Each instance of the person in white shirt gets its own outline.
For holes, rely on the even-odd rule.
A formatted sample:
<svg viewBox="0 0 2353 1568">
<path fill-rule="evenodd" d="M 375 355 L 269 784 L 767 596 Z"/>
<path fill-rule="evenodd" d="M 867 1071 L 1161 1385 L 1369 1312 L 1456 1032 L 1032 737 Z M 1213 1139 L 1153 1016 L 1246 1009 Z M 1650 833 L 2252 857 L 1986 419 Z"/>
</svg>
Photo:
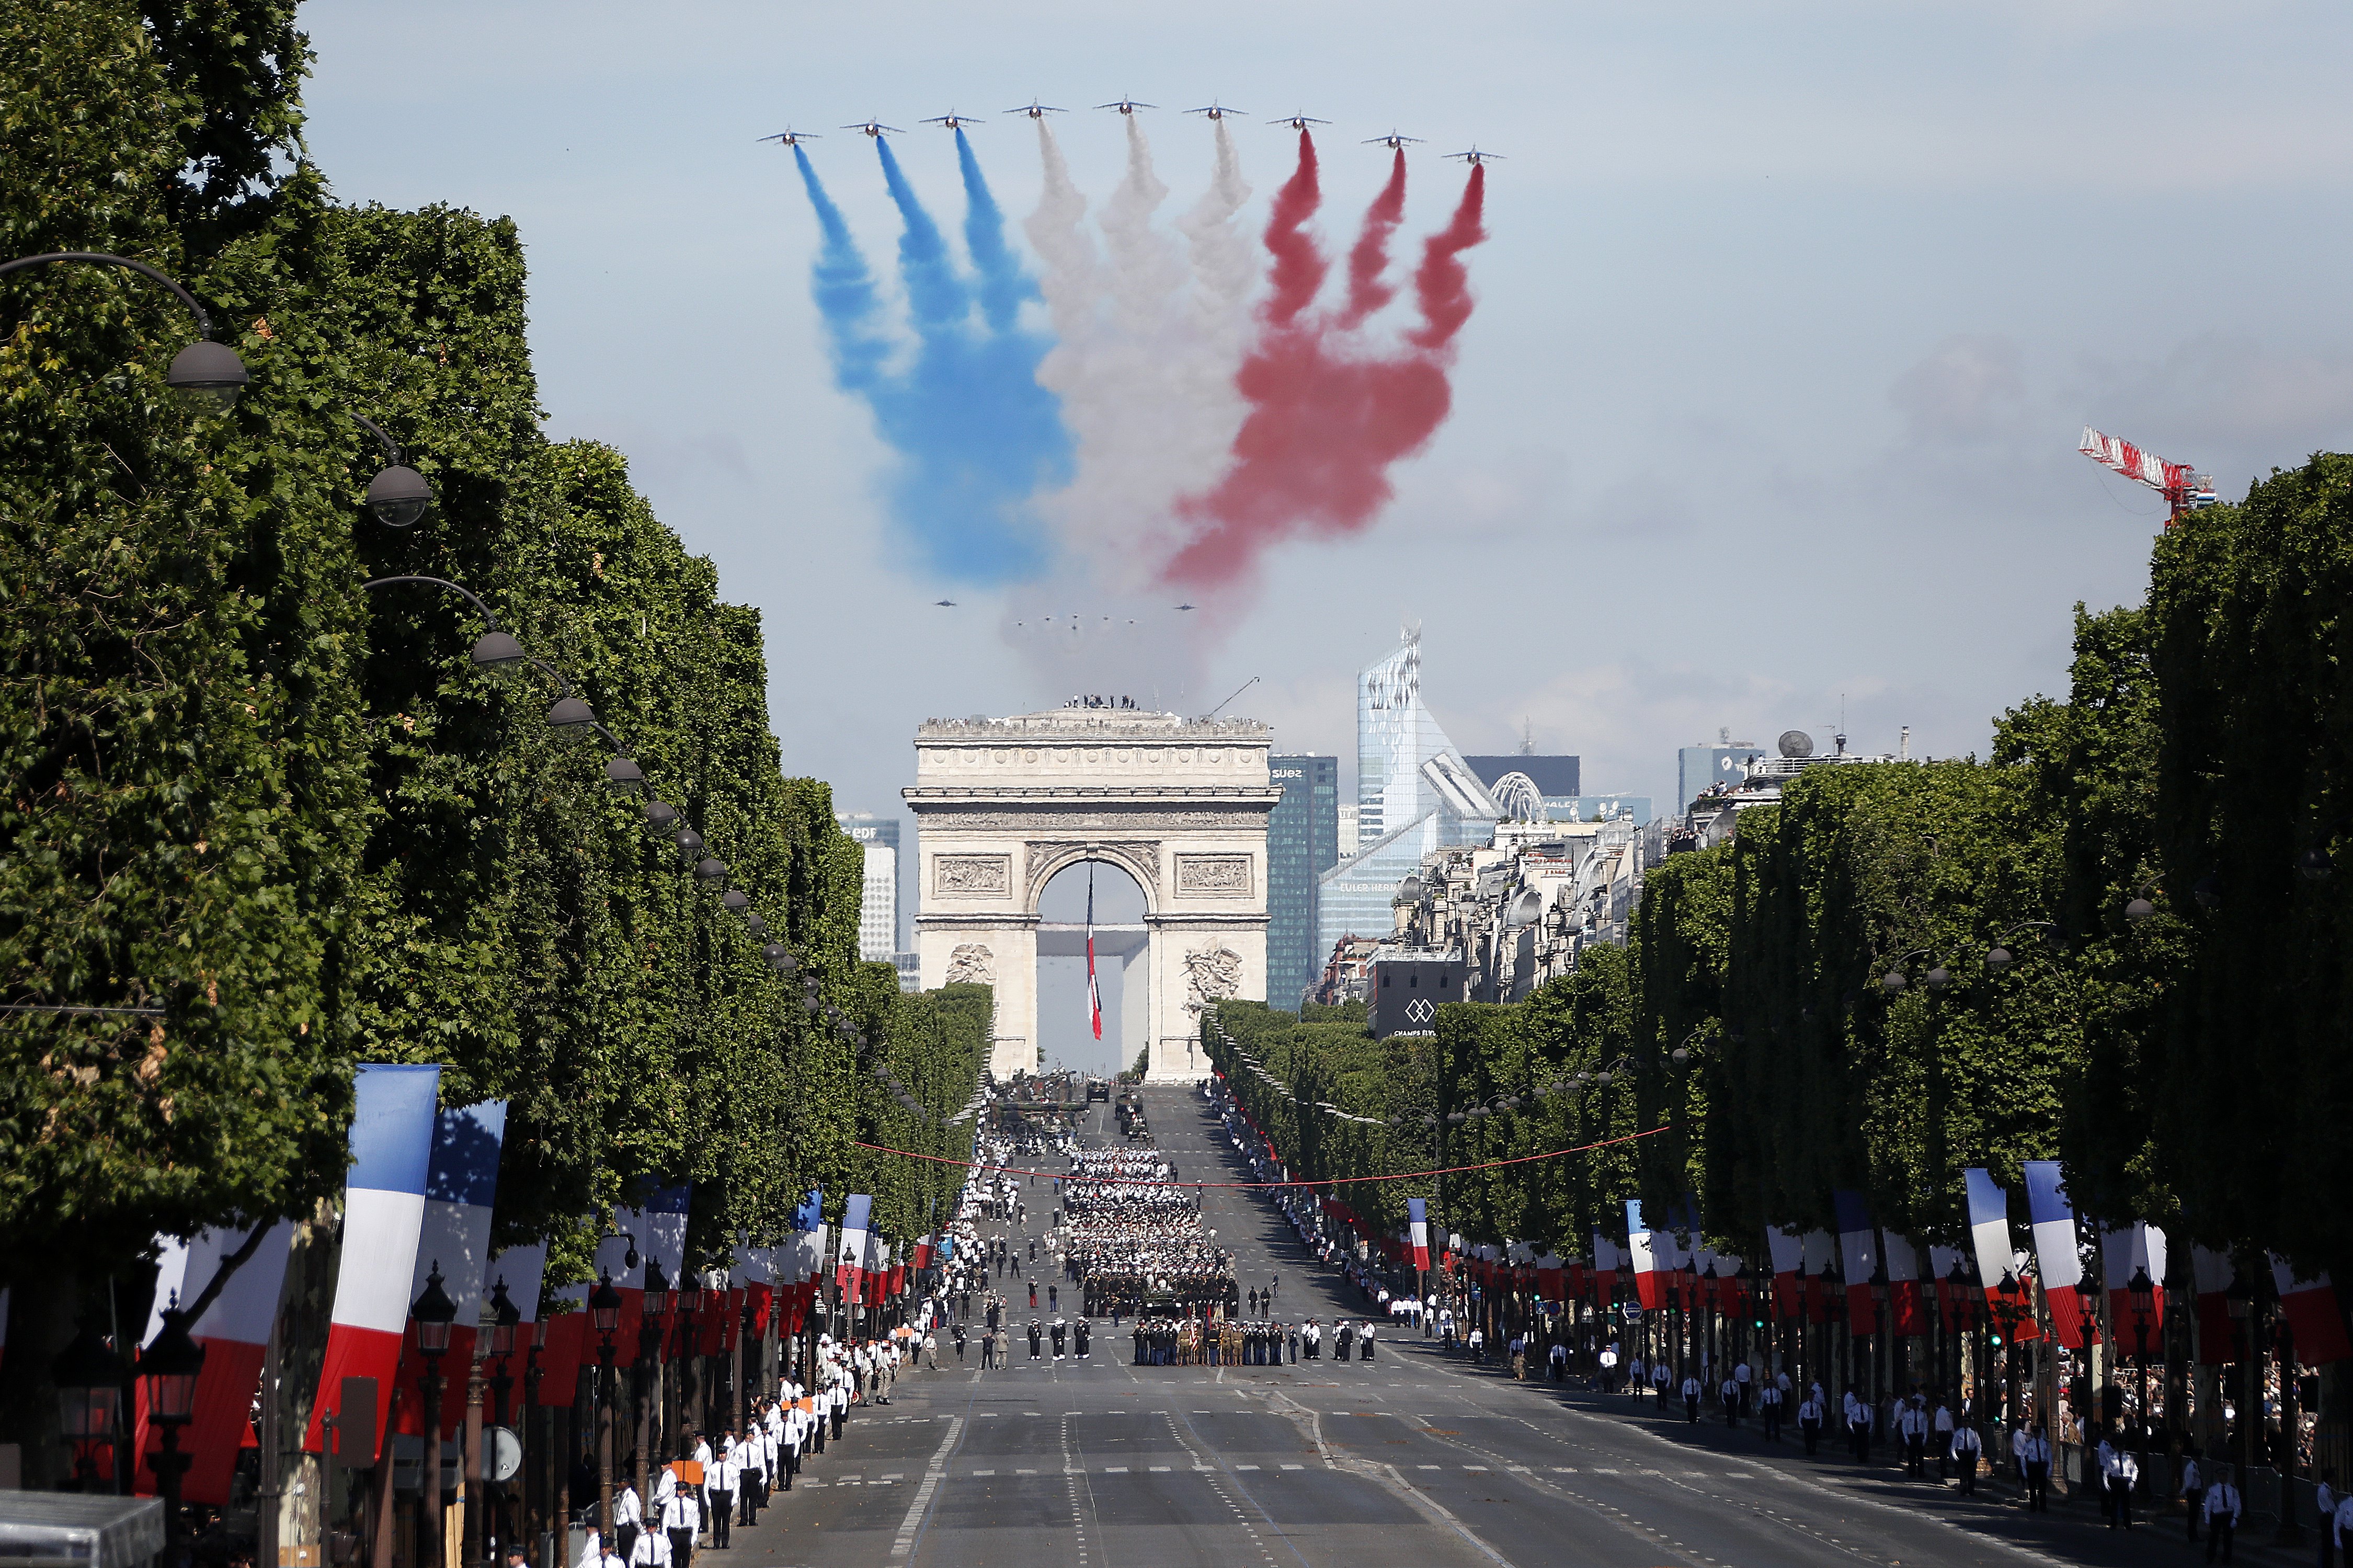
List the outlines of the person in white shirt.
<svg viewBox="0 0 2353 1568">
<path fill-rule="evenodd" d="M 1614 1345 L 1604 1345 L 1598 1358 L 1600 1393 L 1608 1394 L 1613 1392 L 1619 1360 L 1618 1352 Z"/>
<path fill-rule="evenodd" d="M 619 1568 L 620 1559 L 607 1549 L 600 1531 L 591 1528 L 586 1533 L 584 1550 L 575 1568 Z"/>
<path fill-rule="evenodd" d="M 2034 1423 L 2018 1440 L 2017 1452 L 2027 1493 L 2027 1504 L 2031 1511 L 2048 1511 L 2047 1492 L 2052 1450 L 2040 1423 Z"/>
<path fill-rule="evenodd" d="M 1930 1444 L 1936 1450 L 1940 1483 L 1947 1479 L 1955 1422 L 1949 1406 L 1940 1398 L 1934 1414 L 1930 1432 Z"/>
<path fill-rule="evenodd" d="M 1906 1476 L 1915 1479 L 1925 1479 L 1925 1459 L 1929 1422 L 1921 1399 L 1916 1395 L 1902 1404 L 1896 1417 L 1896 1427 L 1903 1444 Z"/>
<path fill-rule="evenodd" d="M 2334 1568 L 2337 1545 L 2335 1517 L 2338 1500 L 2335 1489 L 2336 1471 L 2332 1468 L 2324 1468 L 2316 1488 L 2316 1514 L 2320 1540 L 2319 1568 Z"/>
<path fill-rule="evenodd" d="M 2199 1449 L 2192 1446 L 2186 1450 L 2180 1478 L 2181 1493 L 2188 1521 L 2187 1540 L 2192 1542 L 2197 1542 L 2200 1522 L 2202 1518 L 2202 1501 L 2204 1489 L 2202 1462 Z"/>
<path fill-rule="evenodd" d="M 1950 1458 L 1958 1469 L 1960 1496 L 1972 1496 L 1975 1490 L 1982 1448 L 1981 1440 L 1973 1425 L 1965 1423 L 1956 1426 L 1951 1435 L 1948 1447 Z"/>
<path fill-rule="evenodd" d="M 1651 1380 L 1655 1399 L 1662 1407 L 1672 1380 L 1672 1372 L 1666 1362 L 1662 1359 L 1654 1359 L 1651 1363 Z"/>
<path fill-rule="evenodd" d="M 1806 1456 L 1814 1457 L 1827 1412 L 1818 1384 L 1799 1405 L 1797 1415 Z"/>
<path fill-rule="evenodd" d="M 674 1548 L 670 1538 L 659 1530 L 642 1531 L 638 1536 L 628 1560 L 630 1568 L 675 1568 Z"/>
<path fill-rule="evenodd" d="M 705 1472 L 705 1490 L 709 1503 L 709 1527 L 712 1545 L 716 1550 L 728 1548 L 735 1499 L 744 1483 L 743 1445 L 737 1443 L 731 1433 L 723 1436 L 713 1466 Z"/>
<path fill-rule="evenodd" d="M 1778 1384 L 1767 1381 L 1758 1384 L 1757 1396 L 1766 1435 L 1769 1440 L 1778 1442 L 1785 1406 L 1785 1392 Z"/>
<path fill-rule="evenodd" d="M 2208 1531 L 2206 1562 L 2214 1562 L 2219 1545 L 2222 1563 L 2232 1563 L 2236 1527 L 2240 1520 L 2242 1505 L 2241 1495 L 2228 1470 L 2218 1469 L 2214 1479 L 2206 1489 L 2202 1510 Z"/>
<path fill-rule="evenodd" d="M 2353 1492 L 2349 1492 L 2337 1500 L 2332 1520 L 2324 1527 L 2333 1533 L 2335 1545 L 2340 1552 L 2353 1552 Z M 2348 1562 L 2353 1562 L 2353 1556 L 2348 1556 Z"/>
<path fill-rule="evenodd" d="M 670 1561 L 674 1568 L 690 1568 L 697 1537 L 701 1531 L 702 1511 L 698 1503 L 695 1488 L 681 1485 L 674 1489 L 661 1507 L 659 1533 L 668 1539 Z"/>
<path fill-rule="evenodd" d="M 2093 1453 L 2093 1463 L 2099 1478 L 2100 1500 L 2104 1520 L 2109 1528 L 2116 1528 L 2116 1491 L 2118 1477 L 2117 1449 L 2108 1436 L 2103 1435 Z"/>
<path fill-rule="evenodd" d="M 642 1502 L 633 1484 L 625 1483 L 614 1498 L 613 1519 L 616 1549 L 624 1561 L 629 1560 L 636 1540 L 642 1531 L 643 1515 Z"/>
<path fill-rule="evenodd" d="M 1723 1381 L 1718 1391 L 1725 1414 L 1728 1426 L 1736 1429 L 1739 1425 L 1741 1411 L 1742 1389 L 1737 1378 L 1727 1375 Z"/>
<path fill-rule="evenodd" d="M 1703 1390 L 1696 1374 L 1687 1374 L 1681 1384 L 1681 1392 L 1685 1405 L 1687 1424 L 1695 1424 L 1698 1416 L 1699 1405 Z"/>
</svg>

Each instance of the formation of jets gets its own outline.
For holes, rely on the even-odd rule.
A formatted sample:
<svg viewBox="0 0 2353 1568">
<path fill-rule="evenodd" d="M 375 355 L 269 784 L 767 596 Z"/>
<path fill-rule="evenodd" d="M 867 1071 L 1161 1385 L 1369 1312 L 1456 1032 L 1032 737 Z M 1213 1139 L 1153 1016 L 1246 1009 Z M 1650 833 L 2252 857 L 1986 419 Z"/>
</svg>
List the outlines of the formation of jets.
<svg viewBox="0 0 2353 1568">
<path fill-rule="evenodd" d="M 953 111 L 920 121 L 955 131 L 981 124 L 982 121 Z M 841 127 L 875 138 L 905 132 L 873 119 Z M 1303 132 L 1313 126 L 1329 125 L 1328 121 L 1301 113 L 1267 121 L 1268 125 L 1284 125 Z M 1364 144 L 1384 146 L 1399 152 L 1408 144 L 1419 144 L 1422 139 L 1404 135 L 1394 130 L 1384 136 L 1367 139 Z M 1214 101 L 1210 105 L 1184 111 L 1216 121 L 1246 112 Z M 1068 111 L 1033 100 L 1030 103 L 1003 111 L 1041 121 L 1044 114 Z M 1128 115 L 1157 106 L 1124 97 L 1095 107 Z M 818 138 L 816 134 L 790 129 L 758 140 L 790 146 Z M 1447 157 L 1473 165 L 1501 160 L 1501 155 L 1482 151 L 1475 146 Z"/>
</svg>

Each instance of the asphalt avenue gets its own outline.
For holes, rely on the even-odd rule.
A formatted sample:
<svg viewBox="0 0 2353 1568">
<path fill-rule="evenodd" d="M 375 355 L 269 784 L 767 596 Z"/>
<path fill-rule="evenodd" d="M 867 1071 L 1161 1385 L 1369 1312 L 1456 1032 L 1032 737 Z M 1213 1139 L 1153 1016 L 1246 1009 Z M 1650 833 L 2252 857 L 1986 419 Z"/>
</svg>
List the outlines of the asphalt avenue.
<svg viewBox="0 0 2353 1568">
<path fill-rule="evenodd" d="M 718 1568 L 1513 1568 L 1587 1563 L 1639 1568 L 1818 1564 L 2190 1563 L 2203 1559 L 2171 1519 L 2115 1533 L 2084 1503 L 2030 1518 L 2000 1489 L 1966 1500 L 1934 1482 L 1906 1481 L 1883 1454 L 1868 1468 L 1841 1459 L 1810 1461 L 1753 1431 L 1659 1418 L 1656 1408 L 1546 1382 L 1518 1384 L 1384 1324 L 1375 1361 L 1257 1367 L 1131 1367 L 1132 1340 L 1102 1325 L 1090 1361 L 1032 1359 L 1016 1332 L 1010 1367 L 982 1374 L 976 1339 L 960 1366 L 943 1335 L 943 1369 L 901 1376 L 893 1405 L 853 1410 L 846 1432 L 729 1552 L 706 1554 Z M 1278 1282 L 1276 1318 L 1366 1316 L 1353 1289 L 1315 1265 L 1270 1204 L 1248 1191 L 1208 1192 L 1204 1219 L 1238 1255 L 1244 1291 Z M 1154 1089 L 1145 1098 L 1156 1140 L 1187 1179 L 1248 1179 L 1196 1093 Z M 1044 1181 L 1028 1205 L 1031 1234 L 1041 1234 L 1053 1200 Z M 1008 1274 L 1008 1327 L 1027 1325 L 1026 1298 Z M 2240 1553 L 2250 1563 L 2290 1560 L 2247 1541 Z M 1115 1139 L 1100 1107 L 1087 1126 L 1091 1139 Z"/>
</svg>

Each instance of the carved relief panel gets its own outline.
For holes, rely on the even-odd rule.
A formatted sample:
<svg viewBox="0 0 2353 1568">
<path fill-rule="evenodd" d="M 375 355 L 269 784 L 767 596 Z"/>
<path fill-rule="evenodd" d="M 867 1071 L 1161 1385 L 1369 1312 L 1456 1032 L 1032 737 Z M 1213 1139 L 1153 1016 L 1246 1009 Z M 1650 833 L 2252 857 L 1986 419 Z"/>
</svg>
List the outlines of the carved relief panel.
<svg viewBox="0 0 2353 1568">
<path fill-rule="evenodd" d="M 1248 898 L 1253 891 L 1251 858 L 1248 855 L 1178 853 L 1176 858 L 1176 879 L 1177 893 L 1206 896 Z"/>
<path fill-rule="evenodd" d="M 943 854 L 934 858 L 934 894 L 941 896 L 1003 896 L 1010 891 L 1011 856 L 1006 855 Z"/>
</svg>

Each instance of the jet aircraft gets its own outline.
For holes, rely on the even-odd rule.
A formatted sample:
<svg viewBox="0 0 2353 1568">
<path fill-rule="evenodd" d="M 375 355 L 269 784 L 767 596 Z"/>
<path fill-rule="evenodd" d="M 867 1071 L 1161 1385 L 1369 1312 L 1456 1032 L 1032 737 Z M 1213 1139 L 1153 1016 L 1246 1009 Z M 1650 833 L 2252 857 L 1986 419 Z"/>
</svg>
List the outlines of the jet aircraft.
<svg viewBox="0 0 2353 1568">
<path fill-rule="evenodd" d="M 785 132 L 758 139 L 761 142 L 776 142 L 787 146 L 797 146 L 801 141 L 821 139 L 817 133 L 802 132 L 788 129 Z"/>
<path fill-rule="evenodd" d="M 1447 155 L 1449 158 L 1462 161 L 1469 164 L 1477 165 L 1489 161 L 1502 161 L 1502 155 L 1482 152 L 1474 146 L 1468 152 Z"/>
<path fill-rule="evenodd" d="M 1042 119 L 1042 115 L 1047 112 L 1066 112 L 1065 110 L 1053 106 L 1046 106 L 1033 100 L 1029 105 L 1009 110 L 1003 112 L 1022 114 L 1034 120 Z"/>
<path fill-rule="evenodd" d="M 1195 610 L 1197 606 L 1189 603 L 1184 603 L 1174 606 L 1177 611 L 1190 611 Z"/>
<path fill-rule="evenodd" d="M 1301 115 L 1294 115 L 1267 121 L 1269 125 L 1286 124 L 1298 131 L 1305 132 L 1310 125 L 1329 125 L 1329 121 Z"/>
<path fill-rule="evenodd" d="M 1156 106 L 1124 98 L 1122 100 L 1095 106 L 1099 109 L 1114 109 L 1124 115 L 1132 115 L 1137 109 L 1151 109 Z"/>
<path fill-rule="evenodd" d="M 947 115 L 924 119 L 922 123 L 936 124 L 952 131 L 959 130 L 966 126 L 976 125 L 980 122 L 972 117 L 962 116 L 952 110 Z"/>
<path fill-rule="evenodd" d="M 947 599 L 934 602 L 936 607 L 955 607 L 958 602 Z"/>
<path fill-rule="evenodd" d="M 1186 113 L 1202 115 L 1214 122 L 1229 115 L 1241 115 L 1248 111 L 1222 106 L 1214 100 L 1210 106 L 1187 110 Z"/>
<path fill-rule="evenodd" d="M 1405 136 L 1394 131 L 1384 136 L 1366 140 L 1363 144 L 1370 145 L 1377 144 L 1401 151 L 1404 145 L 1419 143 L 1422 139 Z"/>
<path fill-rule="evenodd" d="M 872 138 L 879 138 L 886 134 L 904 133 L 900 129 L 882 124 L 876 121 L 871 120 L 867 121 L 844 126 L 840 128 L 860 132 Z"/>
</svg>

